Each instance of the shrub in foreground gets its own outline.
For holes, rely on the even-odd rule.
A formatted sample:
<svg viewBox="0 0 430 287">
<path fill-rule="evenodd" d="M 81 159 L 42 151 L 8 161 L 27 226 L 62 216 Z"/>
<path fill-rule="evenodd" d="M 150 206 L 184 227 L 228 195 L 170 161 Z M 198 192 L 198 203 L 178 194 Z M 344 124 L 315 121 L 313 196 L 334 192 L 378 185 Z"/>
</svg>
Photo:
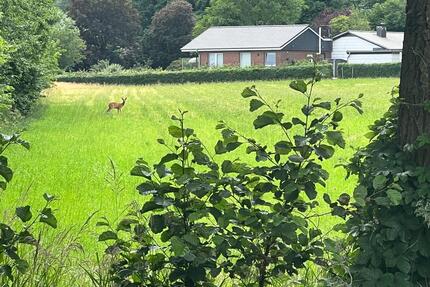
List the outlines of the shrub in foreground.
<svg viewBox="0 0 430 287">
<path fill-rule="evenodd" d="M 261 111 L 253 123 L 255 129 L 278 128 L 284 133 L 277 143 L 270 147 L 236 131 L 226 123 L 220 122 L 217 127 L 221 132 L 223 138 L 215 145 L 215 154 L 220 155 L 236 152 L 219 164 L 191 128 L 185 127 L 184 112 L 171 118 L 178 124 L 169 127 L 169 133 L 175 140 L 173 146 L 168 145 L 165 140 L 159 139 L 159 143 L 166 146 L 167 152 L 156 165 L 151 166 L 141 158 L 131 173 L 144 179 L 137 189 L 147 200 L 140 210 L 133 211 L 115 227 L 103 221 L 99 224 L 108 228 L 100 235 L 99 240 L 109 242 L 106 253 L 117 256 L 117 261 L 111 268 L 112 278 L 119 286 L 219 286 L 227 282 L 237 285 L 252 286 L 268 286 L 276 278 L 297 274 L 309 262 L 324 265 L 324 241 L 326 237 L 318 227 L 317 220 L 320 216 L 316 211 L 317 186 L 324 186 L 329 174 L 319 163 L 332 157 L 336 148 L 345 148 L 345 142 L 339 127 L 343 117 L 342 110 L 347 107 L 353 107 L 361 113 L 361 103 L 358 98 L 349 102 L 342 102 L 340 98 L 332 102 L 325 102 L 313 95 L 314 85 L 321 80 L 322 74 L 314 69 L 311 81 L 295 81 L 290 84 L 292 89 L 302 94 L 305 104 L 301 110 L 302 116 L 288 120 L 280 110 L 280 102 L 272 105 L 253 87 L 246 88 L 241 95 L 250 100 L 250 112 Z M 244 150 L 249 154 L 255 155 L 255 163 L 249 164 L 237 160 L 237 152 Z M 348 203 L 343 200 L 330 203 L 333 208 Z"/>
<path fill-rule="evenodd" d="M 370 144 L 356 153 L 348 167 L 349 174 L 358 176 L 359 184 L 354 192 L 354 202 L 344 210 L 343 217 L 347 219 L 344 229 L 349 235 L 347 241 L 349 246 L 353 247 L 353 255 L 350 259 L 351 265 L 351 272 L 356 286 L 427 286 L 430 279 L 430 247 L 428 243 L 430 239 L 430 203 L 428 193 L 430 186 L 430 170 L 425 167 L 419 167 L 414 163 L 413 150 L 421 148 L 430 142 L 429 135 L 419 137 L 415 145 L 400 147 L 398 136 L 398 110 L 401 103 L 396 99 L 387 114 L 373 125 L 368 135 L 371 140 Z"/>
</svg>

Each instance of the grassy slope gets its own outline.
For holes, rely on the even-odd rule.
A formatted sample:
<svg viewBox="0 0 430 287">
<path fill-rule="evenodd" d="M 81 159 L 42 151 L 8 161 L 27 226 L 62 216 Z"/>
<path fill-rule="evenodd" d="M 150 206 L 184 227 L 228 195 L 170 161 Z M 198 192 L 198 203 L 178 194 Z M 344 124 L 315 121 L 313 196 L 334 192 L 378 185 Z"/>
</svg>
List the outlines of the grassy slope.
<svg viewBox="0 0 430 287">
<path fill-rule="evenodd" d="M 16 172 L 15 179 L 0 202 L 0 211 L 27 201 L 34 205 L 40 204 L 41 193 L 46 192 L 60 196 L 56 205 L 60 228 L 83 223 L 89 214 L 99 209 L 98 217 L 104 215 L 111 219 L 117 218 L 124 207 L 133 199 L 144 200 L 135 193 L 135 187 L 140 180 L 127 176 L 135 160 L 142 156 L 150 163 L 157 161 L 163 148 L 156 143 L 156 139 L 161 137 L 168 138 L 166 130 L 170 123 L 170 115 L 179 108 L 190 111 L 188 121 L 208 147 L 213 147 L 220 135 L 214 128 L 218 120 L 222 119 L 245 134 L 261 139 L 268 143 L 275 142 L 280 134 L 269 128 L 257 133 L 252 128 L 253 115 L 249 113 L 247 101 L 240 97 L 241 90 L 252 83 L 235 83 L 138 86 L 115 86 L 60 84 L 50 90 L 43 102 L 43 108 L 39 116 L 30 122 L 23 137 L 33 145 L 30 152 L 19 149 L 9 150 L 10 160 Z M 365 134 L 368 125 L 383 115 L 389 105 L 389 90 L 398 83 L 398 79 L 357 79 L 353 80 L 327 80 L 319 84 L 316 90 L 317 96 L 332 100 L 338 97 L 351 98 L 364 93 L 364 115 L 360 116 L 352 110 L 345 113 L 346 120 L 343 127 L 348 145 L 356 147 L 366 144 Z M 282 99 L 282 106 L 287 116 L 295 116 L 305 101 L 302 97 L 288 88 L 289 81 L 275 82 L 256 82 L 261 93 L 272 101 Z M 334 164 L 351 156 L 354 149 L 349 147 L 338 153 L 335 159 L 325 163 L 331 175 L 326 191 L 333 195 L 352 191 L 353 181 L 344 181 L 344 170 L 332 168 Z M 113 194 L 105 180 L 109 167 L 109 157 L 117 163 L 119 171 L 124 173 L 122 182 L 125 188 L 121 194 Z M 128 103 L 121 114 L 105 114 L 106 104 L 112 100 L 118 100 L 122 96 L 128 97 Z M 94 235 L 87 235 L 84 243 L 89 250 L 94 249 Z M 28 194 L 22 200 L 22 193 L 28 189 Z"/>
</svg>

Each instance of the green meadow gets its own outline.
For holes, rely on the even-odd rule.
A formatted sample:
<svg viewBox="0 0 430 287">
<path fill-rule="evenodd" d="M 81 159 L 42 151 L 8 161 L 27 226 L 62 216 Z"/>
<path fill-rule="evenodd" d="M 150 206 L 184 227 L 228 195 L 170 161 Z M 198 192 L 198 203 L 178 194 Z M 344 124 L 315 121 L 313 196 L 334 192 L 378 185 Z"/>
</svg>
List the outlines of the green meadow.
<svg viewBox="0 0 430 287">
<path fill-rule="evenodd" d="M 289 88 L 289 81 L 262 81 L 256 82 L 138 86 L 93 85 L 60 83 L 48 90 L 34 114 L 21 125 L 25 130 L 22 137 L 31 143 L 31 151 L 16 147 L 9 150 L 7 155 L 15 172 L 14 180 L 1 198 L 0 209 L 3 213 L 12 214 L 15 206 L 28 203 L 35 207 L 43 205 L 42 194 L 46 192 L 54 195 L 58 198 L 54 205 L 58 219 L 58 229 L 79 228 L 92 213 L 97 212 L 89 224 L 89 228 L 81 240 L 88 253 L 100 249 L 96 243 L 98 230 L 95 226 L 97 219 L 105 215 L 112 222 L 121 217 L 133 200 L 142 203 L 145 199 L 136 192 L 135 187 L 142 179 L 130 177 L 129 172 L 140 156 L 150 163 L 158 162 L 165 149 L 157 143 L 157 138 L 164 138 L 169 143 L 173 143 L 167 132 L 167 128 L 172 122 L 169 117 L 180 109 L 189 111 L 186 122 L 212 151 L 220 135 L 215 126 L 219 120 L 224 120 L 232 127 L 267 144 L 275 143 L 282 135 L 276 128 L 267 128 L 257 132 L 253 129 L 252 122 L 256 115 L 249 112 L 248 101 L 240 97 L 243 88 L 255 84 L 263 96 L 274 102 L 281 98 L 281 108 L 288 117 L 296 116 L 305 102 L 303 97 Z M 345 119 L 341 126 L 347 143 L 347 149 L 337 151 L 334 158 L 323 163 L 331 174 L 326 189 L 320 188 L 321 193 L 326 192 L 334 196 L 345 192 L 350 193 L 354 187 L 354 179 L 345 180 L 345 170 L 334 165 L 347 161 L 358 147 L 364 146 L 368 141 L 365 137 L 369 125 L 382 116 L 390 105 L 390 91 L 400 80 L 393 78 L 372 79 L 325 80 L 317 85 L 315 95 L 324 99 L 333 100 L 340 97 L 346 100 L 354 98 L 360 93 L 364 94 L 363 102 L 364 114 L 360 116 L 353 108 L 344 112 Z M 110 101 L 120 101 L 120 97 L 128 97 L 127 103 L 120 114 L 116 112 L 106 113 L 107 105 Z M 245 161 L 251 160 L 242 149 L 227 157 L 240 158 Z M 116 175 L 113 181 L 110 159 L 114 162 Z"/>
</svg>

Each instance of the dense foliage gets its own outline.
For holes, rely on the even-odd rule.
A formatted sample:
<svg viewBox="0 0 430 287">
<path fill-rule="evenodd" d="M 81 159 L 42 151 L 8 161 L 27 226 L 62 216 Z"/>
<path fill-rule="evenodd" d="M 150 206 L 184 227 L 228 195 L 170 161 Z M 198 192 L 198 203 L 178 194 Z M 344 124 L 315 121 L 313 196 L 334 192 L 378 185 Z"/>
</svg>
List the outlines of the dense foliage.
<svg viewBox="0 0 430 287">
<path fill-rule="evenodd" d="M 148 59 L 147 63 L 154 67 L 161 67 L 166 68 L 173 61 L 179 58 L 181 54 L 180 49 L 192 39 L 192 33 L 194 26 L 194 18 L 192 5 L 184 0 L 173 0 L 153 16 L 151 24 L 145 34 L 143 46 L 143 50 Z"/>
<path fill-rule="evenodd" d="M 386 77 L 399 77 L 401 70 L 401 63 L 374 64 L 345 64 L 343 63 L 338 65 L 337 76 L 341 78 L 364 78 L 369 77 L 367 78 Z"/>
<path fill-rule="evenodd" d="M 273 24 L 291 24 L 296 23 L 299 19 L 304 5 L 303 0 L 270 0 L 264 1 L 254 0 L 250 1 L 242 0 L 235 1 L 223 0 L 212 0 L 210 7 L 207 8 L 204 15 L 198 20 L 195 30 L 195 34 L 199 34 L 211 26 L 234 25 L 250 25 Z"/>
<path fill-rule="evenodd" d="M 384 23 L 389 31 L 404 31 L 406 19 L 406 15 L 405 10 L 406 0 L 389 0 L 376 4 L 372 9 L 369 14 L 369 21 L 372 27 L 376 27 L 382 23 Z"/>
<path fill-rule="evenodd" d="M 71 17 L 74 19 L 81 32 L 82 37 L 85 41 L 87 46 L 86 53 L 86 57 L 83 63 L 83 67 L 87 68 L 101 60 L 107 60 L 129 67 L 135 65 L 138 52 L 138 48 L 136 39 L 139 34 L 140 25 L 138 12 L 133 5 L 132 0 L 72 0 L 69 9 Z"/>
<path fill-rule="evenodd" d="M 84 53 L 86 46 L 84 41 L 80 37 L 80 33 L 79 29 L 75 25 L 75 21 L 62 12 L 58 12 L 60 13 L 60 18 L 58 22 L 54 25 L 51 32 L 53 38 L 57 40 L 60 51 L 59 66 L 62 70 L 68 70 L 72 69 L 75 65 L 81 63 L 85 57 Z"/>
<path fill-rule="evenodd" d="M 365 16 L 364 13 L 358 10 L 354 10 L 348 15 L 341 15 L 331 19 L 329 23 L 331 27 L 333 35 L 336 35 L 345 32 L 349 30 L 370 30 L 370 26 L 369 22 Z"/>
<path fill-rule="evenodd" d="M 56 41 L 52 36 L 52 26 L 58 19 L 57 8 L 53 6 L 53 0 L 4 0 L 0 2 L 0 35 L 9 45 L 8 57 L 1 67 L 0 72 L 0 81 L 1 85 L 7 85 L 12 87 L 13 108 L 24 114 L 28 113 L 34 103 L 39 97 L 42 90 L 48 87 L 57 72 L 57 59 L 59 55 L 59 51 Z"/>
<path fill-rule="evenodd" d="M 227 82 L 236 81 L 259 80 L 294 79 L 311 77 L 313 73 L 313 67 L 309 65 L 304 66 L 287 66 L 274 69 L 270 68 L 262 68 L 258 67 L 246 69 L 234 68 L 212 69 L 204 69 L 180 71 L 141 71 L 127 70 L 116 73 L 103 73 L 85 72 L 67 73 L 58 77 L 59 81 L 69 82 L 86 83 L 126 84 L 144 84 L 167 83 L 181 83 L 192 82 L 196 83 L 211 82 Z M 328 78 L 331 74 L 332 65 L 321 65 L 320 68 L 324 73 Z"/>
<path fill-rule="evenodd" d="M 430 249 L 428 243 L 430 237 L 428 189 L 430 185 L 430 179 L 429 168 L 416 166 L 411 152 L 425 143 L 423 137 L 413 146 L 403 148 L 399 145 L 398 132 L 398 108 L 401 103 L 398 99 L 394 98 L 393 105 L 385 116 L 371 127 L 368 137 L 372 139 L 370 144 L 357 152 L 347 167 L 349 174 L 358 176 L 359 184 L 353 193 L 355 201 L 342 215 L 348 219 L 344 228 L 349 234 L 348 243 L 354 250 L 350 259 L 352 263 L 351 270 L 356 286 L 427 286 L 430 275 Z M 398 93 L 395 88 L 393 95 Z"/>
</svg>

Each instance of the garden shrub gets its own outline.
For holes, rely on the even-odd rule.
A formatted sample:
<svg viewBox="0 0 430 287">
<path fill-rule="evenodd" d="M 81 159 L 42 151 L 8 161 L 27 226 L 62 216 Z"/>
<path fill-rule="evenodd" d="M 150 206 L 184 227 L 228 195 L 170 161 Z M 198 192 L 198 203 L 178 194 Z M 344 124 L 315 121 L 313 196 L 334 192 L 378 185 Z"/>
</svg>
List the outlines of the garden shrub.
<svg viewBox="0 0 430 287">
<path fill-rule="evenodd" d="M 384 64 L 339 64 L 337 74 L 338 72 L 338 77 L 343 78 L 364 78 L 393 77 L 400 77 L 401 63 L 388 63 Z"/>
<path fill-rule="evenodd" d="M 191 82 L 195 83 L 216 82 L 246 81 L 257 80 L 278 80 L 290 78 L 295 79 L 312 77 L 314 68 L 311 64 L 307 66 L 293 66 L 273 68 L 250 68 L 246 69 L 234 68 L 212 69 L 199 69 L 183 71 L 164 71 L 142 72 L 131 70 L 115 73 L 102 73 L 84 72 L 66 73 L 58 77 L 58 81 L 82 83 L 120 84 L 137 85 L 163 83 L 184 83 Z M 324 72 L 324 75 L 330 76 L 331 72 L 331 65 L 323 65 L 319 68 Z"/>
<path fill-rule="evenodd" d="M 327 102 L 313 95 L 313 87 L 324 76 L 314 67 L 311 81 L 293 81 L 289 87 L 302 94 L 305 104 L 301 110 L 302 116 L 287 120 L 280 110 L 279 102 L 271 106 L 254 86 L 245 89 L 241 96 L 250 100 L 250 112 L 262 110 L 253 123 L 255 130 L 278 127 L 284 135 L 277 143 L 270 147 L 244 135 L 221 122 L 217 126 L 223 137 L 215 146 L 215 153 L 220 156 L 237 151 L 219 164 L 191 129 L 184 125 L 184 112 L 171 118 L 179 124 L 169 127 L 169 133 L 176 140 L 173 146 L 167 145 L 165 140 L 159 139 L 160 144 L 166 146 L 168 152 L 158 163 L 152 166 L 140 158 L 131 173 L 145 180 L 136 188 L 147 200 L 142 207 L 133 211 L 115 227 L 103 220 L 99 225 L 107 227 L 98 240 L 111 243 L 105 251 L 118 259 L 111 269 L 113 282 L 121 286 L 219 286 L 227 282 L 234 285 L 253 286 L 268 286 L 276 278 L 296 274 L 309 262 L 324 264 L 324 235 L 315 220 L 320 216 L 317 212 L 317 186 L 324 186 L 330 174 L 322 168 L 320 162 L 333 157 L 336 148 L 344 148 L 345 144 L 340 127 L 343 118 L 342 109 L 351 107 L 362 113 L 360 97 L 345 103 L 339 98 L 332 102 Z M 246 154 L 255 154 L 255 163 L 248 164 L 236 159 L 236 152 L 242 147 L 246 148 Z M 336 202 L 330 202 L 333 207 L 347 205 L 346 201 L 341 199 Z"/>
<path fill-rule="evenodd" d="M 343 228 L 348 234 L 347 244 L 353 247 L 350 270 L 354 280 L 353 286 L 376 286 L 380 287 L 397 286 L 427 286 L 430 279 L 430 252 L 429 207 L 430 169 L 423 167 L 418 167 L 414 162 L 412 151 L 429 141 L 422 136 L 414 146 L 401 147 L 397 136 L 399 99 L 393 98 L 393 105 L 383 118 L 375 122 L 368 135 L 371 140 L 371 144 L 357 152 L 347 167 L 349 174 L 358 176 L 359 183 L 354 192 L 354 203 L 337 213 L 348 220 Z M 396 88 L 393 93 L 397 93 Z"/>
</svg>

